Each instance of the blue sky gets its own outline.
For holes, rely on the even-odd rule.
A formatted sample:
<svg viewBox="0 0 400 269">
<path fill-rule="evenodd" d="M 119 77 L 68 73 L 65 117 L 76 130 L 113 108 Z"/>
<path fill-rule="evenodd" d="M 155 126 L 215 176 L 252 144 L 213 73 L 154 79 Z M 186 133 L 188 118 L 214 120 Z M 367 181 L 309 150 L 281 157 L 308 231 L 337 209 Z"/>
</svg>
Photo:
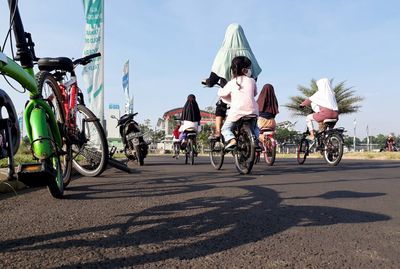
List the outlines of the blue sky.
<svg viewBox="0 0 400 269">
<path fill-rule="evenodd" d="M 393 132 L 400 134 L 400 121 L 396 118 L 400 113 L 400 89 L 395 77 L 400 78 L 400 28 L 400 1 L 371 1 L 367 0 L 349 1 L 299 1 L 275 1 L 253 0 L 242 1 L 212 0 L 105 0 L 105 104 L 118 103 L 123 106 L 124 99 L 121 80 L 123 64 L 130 59 L 130 90 L 134 97 L 134 110 L 139 112 L 138 121 L 149 119 L 153 125 L 165 111 L 183 105 L 188 94 L 195 94 L 202 109 L 215 103 L 217 89 L 202 88 L 200 80 L 208 76 L 214 57 L 222 42 L 226 27 L 233 22 L 241 24 L 262 70 L 257 83 L 260 89 L 266 83 L 273 83 L 280 105 L 280 113 L 277 117 L 278 122 L 286 120 L 297 121 L 297 130 L 305 130 L 305 118 L 292 116 L 282 105 L 288 103 L 289 97 L 298 94 L 297 85 L 308 86 L 311 79 L 326 77 L 334 79 L 334 84 L 343 81 L 365 99 L 359 113 L 341 116 L 339 124 L 347 129 L 349 135 L 353 135 L 353 120 L 357 119 L 357 137 L 365 137 L 367 124 L 371 135 Z M 20 0 L 19 4 L 25 30 L 32 33 L 38 56 L 68 56 L 77 58 L 82 55 L 84 32 L 83 6 L 81 1 L 62 0 Z M 17 109 L 21 112 L 28 95 L 14 92 L 0 78 L 0 87 L 8 92 L 16 102 Z M 0 36 L 4 39 L 8 23 L 8 9 L 5 0 L 0 7 Z"/>
</svg>

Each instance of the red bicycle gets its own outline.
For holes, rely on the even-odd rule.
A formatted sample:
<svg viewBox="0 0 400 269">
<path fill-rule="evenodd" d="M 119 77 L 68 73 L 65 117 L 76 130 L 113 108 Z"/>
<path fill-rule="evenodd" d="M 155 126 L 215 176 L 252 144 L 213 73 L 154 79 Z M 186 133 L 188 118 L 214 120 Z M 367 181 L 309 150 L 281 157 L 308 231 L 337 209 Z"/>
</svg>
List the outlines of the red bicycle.
<svg viewBox="0 0 400 269">
<path fill-rule="evenodd" d="M 275 130 L 271 129 L 261 129 L 259 133 L 263 135 L 263 141 L 264 142 L 260 141 L 260 144 L 264 158 L 265 161 L 268 166 L 272 166 L 274 164 L 276 156 L 276 147 Z M 258 163 L 260 160 L 260 152 L 257 152 L 257 153 L 256 159 Z"/>
<path fill-rule="evenodd" d="M 71 164 L 80 173 L 85 176 L 98 176 L 104 171 L 107 165 L 108 157 L 108 146 L 104 130 L 100 123 L 99 119 L 85 106 L 83 93 L 78 86 L 75 72 L 75 68 L 79 65 L 84 66 L 91 62 L 93 58 L 99 57 L 101 53 L 96 53 L 74 60 L 66 57 L 50 58 L 40 58 L 37 63 L 40 71 L 36 76 L 40 92 L 45 100 L 47 100 L 56 116 L 64 142 L 63 152 L 65 156 L 63 163 L 66 169 L 66 173 L 71 173 Z M 67 186 L 70 182 L 71 176 L 64 175 L 64 185 Z"/>
</svg>

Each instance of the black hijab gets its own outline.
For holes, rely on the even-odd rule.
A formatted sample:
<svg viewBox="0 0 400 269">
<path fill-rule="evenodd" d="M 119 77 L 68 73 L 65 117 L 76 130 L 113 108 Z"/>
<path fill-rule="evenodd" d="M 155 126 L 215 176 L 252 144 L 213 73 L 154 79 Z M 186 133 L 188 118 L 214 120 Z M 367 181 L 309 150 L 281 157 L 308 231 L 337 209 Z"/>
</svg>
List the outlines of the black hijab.
<svg viewBox="0 0 400 269">
<path fill-rule="evenodd" d="M 279 113 L 278 103 L 277 99 L 275 95 L 273 86 L 270 84 L 265 84 L 262 89 L 257 101 L 259 108 L 259 112 L 266 112 L 271 114 L 275 116 L 275 115 Z"/>
<path fill-rule="evenodd" d="M 195 122 L 200 122 L 201 118 L 200 111 L 198 104 L 197 104 L 195 96 L 192 94 L 190 94 L 187 98 L 187 100 L 183 108 L 181 118 L 182 122 L 183 120 Z"/>
</svg>

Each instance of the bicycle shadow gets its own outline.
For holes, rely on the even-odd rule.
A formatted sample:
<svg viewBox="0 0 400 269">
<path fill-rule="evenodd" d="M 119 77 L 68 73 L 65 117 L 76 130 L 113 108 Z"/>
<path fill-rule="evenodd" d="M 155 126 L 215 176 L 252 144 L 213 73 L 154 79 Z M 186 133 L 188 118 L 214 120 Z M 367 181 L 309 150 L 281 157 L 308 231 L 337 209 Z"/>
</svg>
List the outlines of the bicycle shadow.
<svg viewBox="0 0 400 269">
<path fill-rule="evenodd" d="M 127 256 L 114 258 L 110 257 L 106 260 L 98 261 L 77 262 L 64 257 L 63 264 L 60 268 L 93 267 L 100 266 L 110 268 L 143 265 L 170 259 L 194 259 L 238 247 L 243 245 L 261 240 L 294 227 L 324 226 L 345 223 L 365 223 L 391 220 L 390 216 L 370 212 L 323 206 L 298 206 L 284 205 L 277 192 L 268 188 L 256 186 L 242 186 L 233 188 L 239 188 L 244 194 L 234 197 L 218 196 L 195 198 L 180 202 L 152 207 L 137 213 L 115 216 L 115 224 L 100 226 L 3 241 L 0 248 L 0 252 L 35 251 L 33 250 L 50 251 L 56 249 L 86 248 L 94 249 L 100 252 L 104 250 L 117 250 L 123 248 L 136 247 L 134 252 Z M 101 233 L 108 235 L 91 239 L 83 236 L 88 233 L 95 234 Z M 127 220 L 118 222 L 121 218 Z"/>
</svg>

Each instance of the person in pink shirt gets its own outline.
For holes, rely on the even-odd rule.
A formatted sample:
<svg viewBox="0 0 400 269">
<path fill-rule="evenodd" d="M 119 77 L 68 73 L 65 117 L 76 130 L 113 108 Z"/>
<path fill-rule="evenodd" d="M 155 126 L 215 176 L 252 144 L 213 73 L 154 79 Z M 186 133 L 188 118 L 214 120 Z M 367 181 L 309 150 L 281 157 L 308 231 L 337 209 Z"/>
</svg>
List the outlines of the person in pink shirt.
<svg viewBox="0 0 400 269">
<path fill-rule="evenodd" d="M 307 99 L 300 104 L 300 107 L 303 107 L 311 105 L 312 108 L 315 113 L 307 115 L 306 119 L 306 123 L 310 134 L 308 137 L 309 140 L 315 140 L 315 134 L 313 126 L 313 120 L 319 123 L 324 121 L 326 119 L 338 119 L 338 107 L 335 95 L 331 88 L 330 81 L 326 78 L 320 78 L 316 83 L 318 88 L 317 92 Z"/>
<path fill-rule="evenodd" d="M 233 149 L 236 145 L 237 141 L 235 140 L 232 128 L 237 120 L 245 116 L 254 116 L 254 120 L 252 125 L 253 133 L 256 133 L 256 122 L 259 112 L 258 105 L 255 99 L 257 92 L 256 82 L 251 76 L 251 60 L 244 56 L 237 56 L 232 61 L 231 69 L 233 77 L 223 88 L 219 89 L 218 94 L 224 101 L 229 102 L 230 106 L 227 117 L 223 125 L 221 130 L 225 140 L 228 143 L 225 148 L 229 150 Z M 255 134 L 257 138 L 259 136 Z"/>
</svg>

